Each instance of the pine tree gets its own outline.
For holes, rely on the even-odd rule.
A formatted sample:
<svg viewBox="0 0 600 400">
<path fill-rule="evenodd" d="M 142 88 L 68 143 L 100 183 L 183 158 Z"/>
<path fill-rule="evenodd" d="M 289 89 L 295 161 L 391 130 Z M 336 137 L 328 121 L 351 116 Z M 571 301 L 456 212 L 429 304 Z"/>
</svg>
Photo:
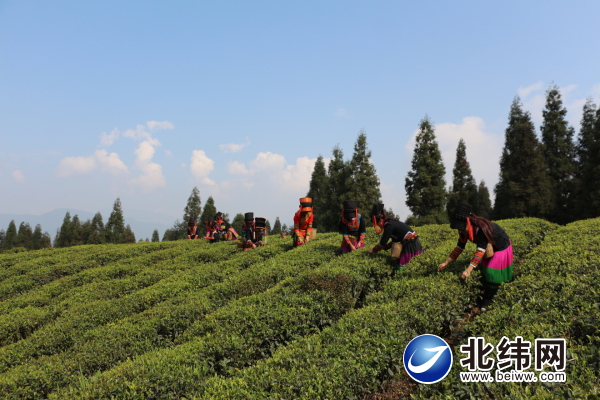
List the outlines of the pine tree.
<svg viewBox="0 0 600 400">
<path fill-rule="evenodd" d="M 41 249 L 51 248 L 52 246 L 52 240 L 50 235 L 48 232 L 44 232 L 42 236 L 41 245 Z"/>
<path fill-rule="evenodd" d="M 274 235 L 280 235 L 281 233 L 281 223 L 279 217 L 276 217 L 276 221 L 275 221 L 273 229 L 271 234 Z"/>
<path fill-rule="evenodd" d="M 25 222 L 21 222 L 18 232 L 17 237 L 17 246 L 25 248 L 28 250 L 33 250 L 33 241 L 32 243 L 33 233 L 29 223 Z"/>
<path fill-rule="evenodd" d="M 38 250 L 43 248 L 42 242 L 43 236 L 43 234 L 42 229 L 40 224 L 37 224 L 33 232 L 31 241 L 32 243 L 32 249 L 34 250 Z"/>
<path fill-rule="evenodd" d="M 186 225 L 191 219 L 195 222 L 199 222 L 200 216 L 202 212 L 200 193 L 199 189 L 196 187 L 194 187 L 188 199 L 186 207 L 184 209 L 183 221 Z"/>
<path fill-rule="evenodd" d="M 596 117 L 593 126 L 593 140 L 590 146 L 590 160 L 591 170 L 589 180 L 585 182 L 590 188 L 591 190 L 589 195 L 590 201 L 587 207 L 590 217 L 600 217 L 600 106 L 596 113 Z"/>
<path fill-rule="evenodd" d="M 101 213 L 97 212 L 92 219 L 89 228 L 89 234 L 87 238 L 87 244 L 101 244 L 105 242 L 104 225 Z"/>
<path fill-rule="evenodd" d="M 329 180 L 323 159 L 323 157 L 319 155 L 316 161 L 311 177 L 309 190 L 306 196 L 312 199 L 313 203 L 314 222 L 312 226 L 320 231 L 325 231 L 325 220 L 320 217 L 326 215 L 327 205 L 327 195 L 329 191 Z M 281 234 L 280 230 L 277 234 Z"/>
<path fill-rule="evenodd" d="M 7 229 L 4 240 L 3 249 L 1 250 L 9 250 L 17 246 L 17 230 L 16 225 L 14 220 L 11 220 Z"/>
<path fill-rule="evenodd" d="M 594 129 L 596 109 L 596 104 L 592 102 L 592 98 L 588 98 L 583 108 L 583 113 L 581 121 L 581 126 L 578 137 L 576 148 L 578 167 L 574 177 L 574 183 L 573 185 L 574 195 L 570 197 L 570 206 L 573 208 L 575 215 L 573 219 L 585 219 L 593 217 L 590 206 L 594 200 L 591 195 L 593 188 L 589 183 L 594 181 L 594 171 L 596 166 L 593 162 L 594 158 L 593 150 L 596 145 L 596 140 L 594 136 Z"/>
<path fill-rule="evenodd" d="M 131 228 L 129 224 L 126 225 L 124 232 L 124 243 L 136 243 L 135 235 Z"/>
<path fill-rule="evenodd" d="M 575 161 L 575 147 L 573 141 L 574 129 L 568 126 L 566 119 L 567 110 L 563 106 L 561 96 L 557 86 L 553 85 L 546 91 L 546 105 L 543 111 L 543 123 L 541 128 L 543 148 L 552 190 L 552 201 L 548 218 L 552 221 L 563 224 L 569 222 L 570 218 L 567 203 L 574 185 L 572 181 L 576 166 Z"/>
<path fill-rule="evenodd" d="M 519 97 L 515 97 L 510 109 L 508 126 L 505 132 L 505 142 L 500 161 L 499 181 L 495 187 L 495 200 L 493 212 L 493 218 L 500 219 L 530 217 L 546 218 L 549 208 L 551 193 L 544 160 L 540 145 L 535 132 L 535 128 L 531 120 L 529 112 L 524 112 Z"/>
<path fill-rule="evenodd" d="M 0 229 L 0 252 L 2 252 L 5 240 L 6 234 L 4 230 L 5 229 Z"/>
<path fill-rule="evenodd" d="M 62 247 L 67 247 L 72 246 L 73 240 L 73 236 L 71 224 L 71 217 L 69 211 L 67 211 L 63 220 L 63 224 L 61 226 L 57 235 L 56 240 L 55 247 L 59 248 Z"/>
<path fill-rule="evenodd" d="M 290 230 L 286 224 L 283 224 L 282 228 L 281 229 L 281 233 L 285 233 L 283 234 L 288 235 L 290 234 Z"/>
<path fill-rule="evenodd" d="M 476 182 L 472 174 L 471 169 L 466 157 L 466 146 L 464 140 L 460 138 L 456 153 L 456 158 L 453 170 L 453 182 L 448 195 L 448 200 L 446 208 L 449 216 L 453 213 L 457 203 L 465 203 L 473 206 L 473 211 L 476 215 L 480 215 L 477 209 L 477 187 Z"/>
<path fill-rule="evenodd" d="M 120 198 L 117 198 L 113 206 L 113 210 L 110 215 L 104 230 L 106 243 L 120 244 L 125 242 L 125 227 L 123 214 L 121 204 Z"/>
<path fill-rule="evenodd" d="M 445 170 L 441 155 L 435 136 L 434 129 L 427 115 L 420 123 L 418 133 L 416 137 L 416 144 L 412 161 L 412 170 L 408 172 L 408 176 L 405 180 L 407 199 L 406 203 L 416 220 L 416 224 L 446 223 L 448 219 L 445 211 L 446 195 L 444 174 Z"/>
<path fill-rule="evenodd" d="M 200 218 L 200 222 L 198 222 L 198 226 L 204 228 L 204 227 L 206 223 L 209 219 L 209 217 L 213 217 L 217 214 L 217 210 L 214 204 L 214 199 L 210 195 L 205 204 L 204 209 L 202 213 Z"/>
<path fill-rule="evenodd" d="M 271 231 L 271 226 L 269 220 L 266 220 L 265 224 L 267 235 L 271 235 L 272 234 Z"/>
<path fill-rule="evenodd" d="M 244 222 L 244 215 L 240 213 L 237 213 L 234 218 L 232 223 L 231 224 L 233 228 L 237 233 L 241 235 L 242 231 L 242 227 Z"/>
<path fill-rule="evenodd" d="M 326 198 L 326 210 L 320 212 L 319 220 L 321 221 L 323 231 L 328 232 L 337 232 L 340 218 L 343 201 L 348 200 L 353 200 L 355 199 L 346 198 L 347 194 L 346 180 L 349 175 L 349 164 L 343 160 L 343 152 L 337 144 L 333 150 L 333 158 L 330 162 L 328 168 L 328 178 L 329 186 Z"/>
<path fill-rule="evenodd" d="M 80 245 L 85 244 L 84 239 L 84 229 L 81 223 L 77 214 L 72 218 L 71 224 L 72 240 L 72 241 L 71 245 L 75 246 L 76 245 Z"/>
<path fill-rule="evenodd" d="M 153 243 L 158 242 L 160 241 L 159 234 L 158 230 L 156 228 L 153 232 L 152 236 L 152 240 L 151 240 Z"/>
<path fill-rule="evenodd" d="M 361 208 L 360 212 L 366 216 L 368 221 L 368 214 L 370 211 L 372 204 L 378 202 L 381 197 L 380 186 L 380 182 L 375 169 L 370 160 L 371 154 L 367 147 L 367 140 L 365 130 L 361 130 L 355 143 L 353 156 L 349 163 L 349 175 L 346 179 L 347 194 L 348 200 L 357 200 Z"/>
<path fill-rule="evenodd" d="M 489 190 L 488 189 L 483 180 L 481 180 L 477 190 L 477 194 L 475 203 L 473 207 L 473 211 L 476 215 L 481 216 L 485 218 L 490 219 L 492 215 L 492 208 Z"/>
</svg>

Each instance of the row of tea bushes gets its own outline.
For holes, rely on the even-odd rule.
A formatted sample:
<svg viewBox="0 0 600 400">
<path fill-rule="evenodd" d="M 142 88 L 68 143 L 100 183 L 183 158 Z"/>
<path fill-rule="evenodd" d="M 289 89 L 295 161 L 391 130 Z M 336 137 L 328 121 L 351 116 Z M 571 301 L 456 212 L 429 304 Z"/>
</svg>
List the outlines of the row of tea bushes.
<svg viewBox="0 0 600 400">
<path fill-rule="evenodd" d="M 0 375 L 0 389 L 18 398 L 40 398 L 57 388 L 72 383 L 78 374 L 92 374 L 97 371 L 107 369 L 133 356 L 158 348 L 170 346 L 175 338 L 196 320 L 237 298 L 261 292 L 275 285 L 286 277 L 296 275 L 302 271 L 319 265 L 333 256 L 334 252 L 329 251 L 333 245 L 325 234 L 310 246 L 302 246 L 292 251 L 275 254 L 274 249 L 290 249 L 289 243 L 275 240 L 267 246 L 243 253 L 237 252 L 226 262 L 213 266 L 227 276 L 222 282 L 206 286 L 197 285 L 170 297 L 167 301 L 142 313 L 84 332 L 69 351 L 51 356 L 42 357 L 25 365 L 14 368 L 7 373 Z M 262 253 L 273 254 L 267 260 Z M 230 242 L 223 245 L 231 247 Z M 200 270 L 211 267 L 207 265 Z M 250 260 L 256 261 L 255 266 Z M 180 282 L 174 278 L 174 283 Z"/>
<path fill-rule="evenodd" d="M 296 278 L 289 278 L 274 289 L 261 294 L 245 298 L 221 308 L 201 319 L 175 341 L 181 345 L 174 348 L 145 354 L 137 359 L 123 364 L 84 383 L 80 380 L 75 386 L 58 392 L 53 396 L 59 397 L 104 398 L 114 396 L 121 398 L 179 398 L 182 394 L 196 391 L 198 383 L 214 374 L 227 374 L 235 368 L 242 368 L 270 355 L 273 351 L 292 340 L 308 335 L 333 323 L 348 310 L 360 303 L 366 294 L 379 289 L 381 284 L 391 275 L 391 268 L 385 263 L 381 263 L 368 256 L 366 250 L 334 258 L 317 269 L 303 272 Z M 322 251 L 323 258 L 333 255 L 339 241 L 339 236 L 333 236 L 334 245 L 324 249 L 310 248 L 315 244 L 298 248 L 317 254 Z M 299 309 L 288 304 L 302 304 L 308 293 L 313 301 Z M 310 321 L 301 318 L 302 313 L 309 313 Z M 428 240 L 424 238 L 424 248 L 430 247 Z"/>
<path fill-rule="evenodd" d="M 357 398 L 371 391 L 386 379 L 397 375 L 401 369 L 401 360 L 403 349 L 412 338 L 425 333 L 448 335 L 456 320 L 479 296 L 478 273 L 464 283 L 458 276 L 458 271 L 436 273 L 437 265 L 446 258 L 456 242 L 456 237 L 442 240 L 405 266 L 398 279 L 387 283 L 381 292 L 369 296 L 365 301 L 366 306 L 343 317 L 338 323 L 319 334 L 293 343 L 274 354 L 272 358 L 259 362 L 253 367 L 238 370 L 230 376 L 210 378 L 195 394 L 198 398 L 223 399 L 238 399 L 267 398 L 274 399 Z M 536 220 L 523 224 L 523 230 L 530 233 L 531 240 L 514 240 L 520 237 L 519 221 L 506 222 L 511 225 L 515 251 L 522 256 L 550 231 L 555 229 L 555 225 Z M 469 259 L 457 263 L 462 271 L 468 264 Z"/>
<path fill-rule="evenodd" d="M 575 222 L 554 231 L 520 265 L 521 275 L 500 292 L 488 312 L 480 316 L 465 326 L 465 336 L 478 336 L 495 345 L 505 336 L 513 341 L 517 335 L 533 343 L 536 338 L 564 338 L 567 342 L 567 355 L 566 382 L 558 383 L 461 383 L 459 373 L 462 369 L 459 363 L 460 357 L 456 357 L 450 375 L 440 383 L 428 387 L 421 385 L 417 394 L 420 398 L 435 399 L 455 398 L 460 399 L 478 398 L 487 399 L 509 398 L 514 399 L 600 399 L 600 218 Z M 535 371 L 533 364 L 528 371 Z M 532 358 L 536 352 L 532 348 Z"/>
<path fill-rule="evenodd" d="M 60 311 L 59 318 L 37 330 L 25 339 L 4 347 L 0 348 L 0 370 L 5 371 L 10 368 L 41 356 L 60 353 L 68 349 L 80 341 L 86 331 L 121 319 L 139 313 L 181 293 L 218 283 L 238 269 L 241 263 L 240 253 L 232 252 L 231 246 L 212 246 L 198 249 L 147 267 L 141 274 L 136 275 L 133 279 L 142 278 L 146 280 L 133 292 L 125 291 L 119 297 L 113 298 L 114 293 L 112 286 L 107 293 L 95 293 L 97 300 L 79 304 L 75 303 L 69 308 Z M 227 264 L 228 268 L 224 268 L 227 261 L 200 264 L 195 260 L 208 258 L 207 253 L 211 253 L 210 258 L 216 260 L 216 256 L 237 258 L 237 262 Z M 272 253 L 272 249 L 279 248 L 283 252 L 283 247 L 274 246 L 267 253 Z M 51 312 L 57 307 L 45 307 Z M 258 261 L 264 260 L 259 257 Z"/>
</svg>

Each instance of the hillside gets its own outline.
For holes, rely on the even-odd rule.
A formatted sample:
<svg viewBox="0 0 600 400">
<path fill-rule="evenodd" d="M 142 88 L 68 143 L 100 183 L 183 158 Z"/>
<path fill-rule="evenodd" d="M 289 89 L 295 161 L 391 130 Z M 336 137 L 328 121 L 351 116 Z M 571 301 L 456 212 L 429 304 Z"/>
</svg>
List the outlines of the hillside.
<svg viewBox="0 0 600 400">
<path fill-rule="evenodd" d="M 489 311 L 476 317 L 470 312 L 479 295 L 477 272 L 465 283 L 458 277 L 471 258 L 465 255 L 440 274 L 436 266 L 445 259 L 456 243 L 456 234 L 446 226 L 430 225 L 418 229 L 425 252 L 393 276 L 385 254 L 368 255 L 365 250 L 338 256 L 339 234 L 320 234 L 316 241 L 292 250 L 290 239 L 269 238 L 268 246 L 240 253 L 231 242 L 210 245 L 205 240 L 117 245 L 84 246 L 0 255 L 0 398 L 15 399 L 179 399 L 183 398 L 240 399 L 336 399 L 373 397 L 384 387 L 388 396 L 407 392 L 419 398 L 508 398 L 589 398 L 600 391 L 599 287 L 600 269 L 600 219 L 581 221 L 562 227 L 535 218 L 499 221 L 512 238 L 517 264 L 515 281 L 502 287 Z M 529 340 L 554 337 L 567 339 L 568 358 L 565 383 L 461 383 L 458 347 L 470 336 L 484 337 L 496 345 L 504 335 L 512 339 L 517 335 Z M 433 385 L 409 385 L 402 364 L 402 354 L 409 341 L 424 332 L 441 336 L 454 346 L 454 365 L 448 377 Z M 377 237 L 371 229 L 366 240 L 372 247 Z"/>
</svg>

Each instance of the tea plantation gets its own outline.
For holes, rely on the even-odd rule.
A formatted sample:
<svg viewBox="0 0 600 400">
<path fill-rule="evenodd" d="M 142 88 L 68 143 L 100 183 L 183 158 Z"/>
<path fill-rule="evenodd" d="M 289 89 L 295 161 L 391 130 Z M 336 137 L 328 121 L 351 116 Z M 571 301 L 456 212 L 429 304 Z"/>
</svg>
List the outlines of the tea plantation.
<svg viewBox="0 0 600 400">
<path fill-rule="evenodd" d="M 471 312 L 480 295 L 479 271 L 463 282 L 459 274 L 468 265 L 474 244 L 442 273 L 436 269 L 454 247 L 458 235 L 447 226 L 430 225 L 417 229 L 425 251 L 394 275 L 385 252 L 368 255 L 365 249 L 343 256 L 338 253 L 340 234 L 321 234 L 308 245 L 292 248 L 290 239 L 270 238 L 267 246 L 240 253 L 232 242 L 210 244 L 203 240 L 137 244 L 83 246 L 0 255 L 0 399 L 363 399 L 379 388 L 406 376 L 401 360 L 405 346 L 415 337 L 429 332 L 448 340 L 454 349 L 454 364 L 448 376 L 434 385 L 410 385 L 410 397 L 426 399 L 558 399 L 600 399 L 600 219 L 581 221 L 562 227 L 536 218 L 499 221 L 512 239 L 516 259 L 515 280 L 502 286 L 488 312 L 479 315 Z M 567 343 L 566 382 L 554 383 L 462 383 L 459 347 L 470 337 L 482 337 L 495 345 L 503 338 L 520 336 L 532 342 L 537 338 L 565 338 Z M 379 237 L 370 229 L 366 247 L 371 248 Z"/>
</svg>

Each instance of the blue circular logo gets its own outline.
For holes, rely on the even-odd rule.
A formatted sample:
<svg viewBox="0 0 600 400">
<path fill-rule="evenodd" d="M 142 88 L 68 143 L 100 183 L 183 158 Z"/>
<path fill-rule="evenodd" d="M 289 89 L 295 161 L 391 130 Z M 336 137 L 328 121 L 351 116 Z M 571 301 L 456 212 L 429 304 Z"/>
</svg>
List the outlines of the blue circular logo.
<svg viewBox="0 0 600 400">
<path fill-rule="evenodd" d="M 415 338 L 409 343 L 405 349 L 403 357 L 403 362 L 405 369 L 411 378 L 420 383 L 427 384 L 433 384 L 445 378 L 451 369 L 453 358 L 451 350 L 448 344 L 438 336 L 429 334 L 425 334 Z"/>
</svg>

